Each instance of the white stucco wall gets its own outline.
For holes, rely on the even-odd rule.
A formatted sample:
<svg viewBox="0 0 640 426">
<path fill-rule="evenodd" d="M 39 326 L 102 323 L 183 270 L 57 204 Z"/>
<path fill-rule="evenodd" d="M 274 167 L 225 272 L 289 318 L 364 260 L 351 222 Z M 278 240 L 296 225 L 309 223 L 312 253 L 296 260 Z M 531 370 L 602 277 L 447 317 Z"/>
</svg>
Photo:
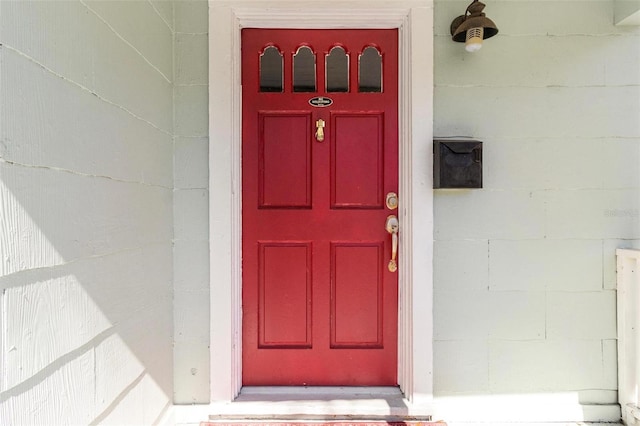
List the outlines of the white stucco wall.
<svg viewBox="0 0 640 426">
<path fill-rule="evenodd" d="M 175 290 L 174 320 L 175 328 L 174 357 L 174 402 L 178 404 L 201 403 L 208 402 L 210 393 L 209 344 L 210 321 L 209 296 L 209 259 L 208 188 L 209 174 L 208 155 L 209 149 L 208 126 L 208 4 L 206 0 L 189 0 L 175 2 L 175 86 L 174 90 L 175 108 L 174 210 L 175 220 L 174 262 Z"/>
<path fill-rule="evenodd" d="M 439 412 L 448 419 L 477 418 L 524 420 L 617 420 L 616 368 L 615 248 L 638 245 L 640 234 L 640 30 L 614 26 L 614 1 L 555 2 L 539 1 L 490 1 L 485 11 L 501 30 L 498 36 L 486 41 L 482 50 L 472 55 L 450 40 L 449 23 L 465 9 L 467 2 L 436 1 L 434 133 L 438 136 L 468 136 L 484 141 L 485 188 L 471 191 L 435 191 L 434 334 L 434 384 Z"/>
<path fill-rule="evenodd" d="M 0 352 L 0 425 L 112 424 L 150 424 L 161 416 L 172 398 L 172 366 L 173 110 L 173 4 L 160 1 L 97 2 L 91 1 L 1 1 L 0 6 L 0 270 L 2 348 Z"/>
</svg>

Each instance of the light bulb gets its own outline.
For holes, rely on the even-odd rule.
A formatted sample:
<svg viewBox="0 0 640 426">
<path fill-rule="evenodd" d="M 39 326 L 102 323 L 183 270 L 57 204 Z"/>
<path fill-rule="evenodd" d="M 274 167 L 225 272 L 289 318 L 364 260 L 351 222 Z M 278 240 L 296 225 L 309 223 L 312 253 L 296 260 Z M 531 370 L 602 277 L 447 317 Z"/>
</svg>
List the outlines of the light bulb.
<svg viewBox="0 0 640 426">
<path fill-rule="evenodd" d="M 467 52 L 473 52 L 477 51 L 481 49 L 482 45 L 484 30 L 482 27 L 476 27 L 468 30 L 467 29 L 465 43 L 465 48 Z"/>
</svg>

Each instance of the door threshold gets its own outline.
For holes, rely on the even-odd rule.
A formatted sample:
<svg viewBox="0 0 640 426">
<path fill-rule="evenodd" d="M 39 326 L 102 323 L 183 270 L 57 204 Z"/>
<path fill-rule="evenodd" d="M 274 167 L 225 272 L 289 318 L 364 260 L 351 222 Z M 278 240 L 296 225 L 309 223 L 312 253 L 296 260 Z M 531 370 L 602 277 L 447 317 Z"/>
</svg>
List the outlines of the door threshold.
<svg viewBox="0 0 640 426">
<path fill-rule="evenodd" d="M 384 420 L 388 421 L 417 420 L 432 420 L 427 409 L 422 413 L 408 402 L 398 387 L 292 387 L 279 386 L 275 387 L 243 387 L 238 397 L 232 402 L 211 404 L 215 414 L 210 414 L 210 420 L 300 420 Z"/>
</svg>

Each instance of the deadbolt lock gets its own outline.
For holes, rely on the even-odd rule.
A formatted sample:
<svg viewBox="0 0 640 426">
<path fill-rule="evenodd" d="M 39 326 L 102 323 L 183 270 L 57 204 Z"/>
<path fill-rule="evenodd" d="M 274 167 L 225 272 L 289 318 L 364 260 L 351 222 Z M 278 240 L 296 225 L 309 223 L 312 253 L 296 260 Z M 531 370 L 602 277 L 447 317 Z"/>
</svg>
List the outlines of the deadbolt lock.
<svg viewBox="0 0 640 426">
<path fill-rule="evenodd" d="M 394 192 L 389 192 L 386 197 L 386 205 L 388 209 L 393 210 L 397 209 L 398 207 L 398 195 Z"/>
</svg>

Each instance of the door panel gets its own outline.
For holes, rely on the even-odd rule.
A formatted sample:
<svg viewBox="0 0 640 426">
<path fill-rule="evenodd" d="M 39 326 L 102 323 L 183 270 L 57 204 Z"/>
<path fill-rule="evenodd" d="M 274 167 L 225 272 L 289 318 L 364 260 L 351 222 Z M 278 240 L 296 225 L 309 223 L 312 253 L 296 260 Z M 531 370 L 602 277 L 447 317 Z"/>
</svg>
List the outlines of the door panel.
<svg viewBox="0 0 640 426">
<path fill-rule="evenodd" d="M 383 348 L 383 331 L 382 327 L 383 311 L 383 284 L 382 279 L 383 245 L 379 243 L 332 243 L 331 310 L 332 327 L 331 342 L 331 348 Z"/>
<path fill-rule="evenodd" d="M 333 208 L 382 208 L 384 195 L 384 152 L 382 128 L 383 124 L 383 115 L 375 112 L 366 114 L 332 113 L 331 127 L 332 135 L 331 141 L 332 145 L 331 167 L 332 173 L 331 190 Z"/>
<path fill-rule="evenodd" d="M 307 348 L 311 347 L 312 338 L 311 333 L 311 243 L 273 243 L 259 242 L 259 308 L 260 348 Z"/>
<path fill-rule="evenodd" d="M 243 385 L 395 385 L 397 381 L 397 274 L 386 267 L 391 255 L 391 239 L 384 226 L 388 215 L 394 213 L 385 206 L 385 194 L 398 191 L 397 78 L 397 30 L 272 30 L 246 29 L 242 31 L 243 137 L 242 153 L 243 181 Z M 318 120 L 324 121 L 324 140 L 316 136 Z M 325 79 L 328 62 L 330 82 Z M 293 82 L 295 60 L 297 81 Z M 331 51 L 333 60 L 325 60 Z"/>
<path fill-rule="evenodd" d="M 260 208 L 307 208 L 311 206 L 311 140 L 310 136 L 311 120 L 311 113 L 259 112 L 260 132 L 260 160 L 258 173 L 260 177 Z"/>
</svg>

